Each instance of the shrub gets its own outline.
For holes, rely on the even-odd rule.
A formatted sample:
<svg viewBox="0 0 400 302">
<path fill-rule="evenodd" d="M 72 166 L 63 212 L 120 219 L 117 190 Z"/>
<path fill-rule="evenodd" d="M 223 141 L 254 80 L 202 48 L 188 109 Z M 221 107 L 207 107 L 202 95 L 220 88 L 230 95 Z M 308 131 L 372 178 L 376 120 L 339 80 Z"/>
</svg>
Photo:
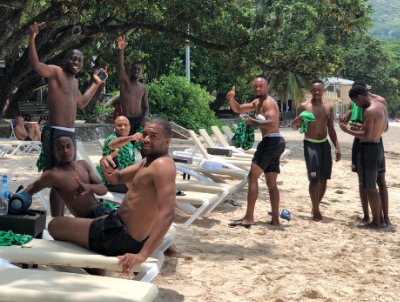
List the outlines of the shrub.
<svg viewBox="0 0 400 302">
<path fill-rule="evenodd" d="M 214 112 L 210 109 L 209 104 L 214 100 L 213 96 L 196 84 L 189 82 L 186 78 L 173 75 L 168 76 L 163 76 L 151 83 L 149 87 L 149 102 L 150 112 L 152 116 L 156 115 L 167 119 L 176 123 L 185 128 L 195 130 L 202 128 L 208 129 L 213 125 L 221 125 Z"/>
</svg>

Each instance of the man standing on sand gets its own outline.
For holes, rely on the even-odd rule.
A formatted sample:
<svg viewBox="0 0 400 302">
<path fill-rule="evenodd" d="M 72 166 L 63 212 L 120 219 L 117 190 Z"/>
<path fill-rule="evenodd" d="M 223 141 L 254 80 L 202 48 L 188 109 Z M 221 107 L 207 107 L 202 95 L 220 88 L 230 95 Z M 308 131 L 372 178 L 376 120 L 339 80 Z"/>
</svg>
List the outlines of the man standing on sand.
<svg viewBox="0 0 400 302">
<path fill-rule="evenodd" d="M 39 29 L 46 23 L 35 23 L 29 27 L 29 58 L 32 68 L 43 77 L 48 80 L 48 97 L 47 101 L 49 113 L 49 118 L 47 124 L 43 129 L 42 134 L 42 151 L 37 163 L 40 172 L 50 169 L 55 165 L 55 161 L 52 148 L 53 144 L 52 140 L 58 135 L 63 134 L 72 138 L 75 145 L 75 124 L 77 108 L 82 109 L 87 105 L 103 82 L 97 75 L 97 70 L 93 76 L 93 83 L 86 92 L 82 95 L 78 87 L 78 83 L 75 77 L 80 71 L 83 65 L 83 54 L 78 50 L 74 49 L 67 52 L 64 59 L 63 66 L 49 65 L 40 62 L 37 53 L 35 42 L 35 38 L 39 33 Z M 55 191 L 51 189 L 50 196 L 50 202 L 51 214 L 53 217 L 62 215 L 64 210 L 64 204 Z"/>
<path fill-rule="evenodd" d="M 285 149 L 285 141 L 279 131 L 279 109 L 276 102 L 268 93 L 269 88 L 268 81 L 264 76 L 257 76 L 253 82 L 253 87 L 256 98 L 252 102 L 245 104 L 239 104 L 235 99 L 235 87 L 233 86 L 231 91 L 228 92 L 227 98 L 233 111 L 237 113 L 255 111 L 255 118 L 245 115 L 247 125 L 253 125 L 259 127 L 263 137 L 262 141 L 258 145 L 257 149 L 252 160 L 251 168 L 248 177 L 248 184 L 247 207 L 245 216 L 241 219 L 229 223 L 230 227 L 241 226 L 248 228 L 254 223 L 254 210 L 259 191 L 258 184 L 258 180 L 261 174 L 264 172 L 269 193 L 271 205 L 272 215 L 271 225 L 277 226 L 280 224 L 279 217 L 279 200 L 280 202 L 279 190 L 277 186 L 277 177 L 280 172 L 280 164 L 279 160 L 281 155 Z"/>
<path fill-rule="evenodd" d="M 122 114 L 128 118 L 130 122 L 131 128 L 129 135 L 132 135 L 139 131 L 139 127 L 144 127 L 147 118 L 149 114 L 148 95 L 147 87 L 138 81 L 142 71 L 142 65 L 138 62 L 135 63 L 129 77 L 125 69 L 124 62 L 124 51 L 127 45 L 125 36 L 117 38 L 117 46 L 119 50 L 118 55 L 118 74 L 120 82 L 120 102 L 122 109 Z"/>
<path fill-rule="evenodd" d="M 305 120 L 299 115 L 306 111 L 314 116 L 315 120 L 309 121 L 307 125 L 304 140 L 304 153 L 308 175 L 309 182 L 309 192 L 312 204 L 312 208 L 313 220 L 322 222 L 323 218 L 319 206 L 325 194 L 327 186 L 327 180 L 331 178 L 332 166 L 331 146 L 327 138 L 327 133 L 335 147 L 336 161 L 341 160 L 341 154 L 339 144 L 333 122 L 334 118 L 333 107 L 329 104 L 323 102 L 322 98 L 324 91 L 324 84 L 321 80 L 316 80 L 311 83 L 311 89 L 312 99 L 301 103 L 297 108 L 296 113 L 297 117 L 293 120 L 292 127 L 293 130 L 298 130 Z"/>
<path fill-rule="evenodd" d="M 360 139 L 360 144 L 357 156 L 357 171 L 360 186 L 366 190 L 369 203 L 372 213 L 372 221 L 371 226 L 379 228 L 387 226 L 382 216 L 382 209 L 381 198 L 376 187 L 378 176 L 385 168 L 384 154 L 381 142 L 381 135 L 387 130 L 388 122 L 388 113 L 384 104 L 374 100 L 368 93 L 367 89 L 362 86 L 359 85 L 352 87 L 349 93 L 350 98 L 359 107 L 363 109 L 363 127 L 359 128 L 348 127 L 344 122 L 340 122 L 340 126 L 343 131 Z"/>
<path fill-rule="evenodd" d="M 388 191 L 385 178 L 385 157 L 384 159 L 383 166 L 384 168 L 378 171 L 378 176 L 377 181 L 382 207 L 383 217 L 384 221 L 387 225 L 391 225 L 388 212 L 389 212 L 389 200 Z M 351 123 L 351 129 L 356 130 L 362 130 L 363 124 L 363 113 L 362 108 L 360 108 L 353 102 L 351 102 L 345 115 L 341 119 L 340 121 L 346 124 L 350 121 Z M 362 222 L 369 222 L 369 207 L 366 189 L 359 185 L 359 192 L 363 213 Z M 371 86 L 367 85 L 365 81 L 359 80 L 355 80 L 352 87 L 359 85 L 367 89 L 368 93 L 372 100 L 377 101 L 384 105 L 387 109 L 387 104 L 386 99 L 381 96 L 374 94 L 370 92 Z M 352 171 L 357 173 L 357 158 L 360 144 L 360 140 L 358 137 L 354 137 L 352 148 Z M 384 149 L 382 138 L 381 140 L 381 145 Z"/>
<path fill-rule="evenodd" d="M 111 212 L 108 216 L 95 219 L 91 219 L 67 217 L 56 217 L 49 224 L 48 228 L 51 235 L 54 239 L 71 242 L 99 253 L 110 256 L 118 256 L 119 261 L 117 265 L 123 265 L 123 272 L 127 274 L 131 272 L 134 265 L 142 263 L 151 255 L 160 244 L 164 236 L 170 227 L 174 217 L 174 210 L 176 195 L 176 188 L 175 184 L 176 172 L 175 163 L 168 153 L 172 132 L 170 124 L 164 120 L 156 119 L 146 123 L 141 141 L 142 151 L 147 155 L 143 160 L 122 170 L 117 170 L 113 159 L 119 151 L 115 150 L 111 155 L 102 158 L 100 163 L 108 182 L 115 184 L 126 183 L 129 189 L 119 209 Z"/>
</svg>

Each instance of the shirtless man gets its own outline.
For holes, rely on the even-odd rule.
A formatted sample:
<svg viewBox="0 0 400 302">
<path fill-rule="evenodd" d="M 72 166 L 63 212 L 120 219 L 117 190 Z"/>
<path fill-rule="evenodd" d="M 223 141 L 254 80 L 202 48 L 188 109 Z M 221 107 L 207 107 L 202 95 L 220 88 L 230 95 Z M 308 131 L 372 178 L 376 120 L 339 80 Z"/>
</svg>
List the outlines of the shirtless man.
<svg viewBox="0 0 400 302">
<path fill-rule="evenodd" d="M 25 122 L 23 117 L 19 115 L 16 119 L 16 124 L 14 128 L 14 131 L 16 136 L 18 140 L 27 141 L 40 141 L 41 139 L 41 134 L 39 124 L 36 122 Z"/>
<path fill-rule="evenodd" d="M 64 201 L 71 214 L 78 217 L 94 218 L 111 212 L 111 210 L 101 203 L 95 198 L 94 194 L 103 195 L 107 193 L 107 188 L 101 182 L 92 170 L 89 164 L 83 160 L 75 161 L 75 149 L 72 138 L 62 135 L 54 139 L 54 146 L 53 150 L 57 163 L 52 169 L 44 171 L 41 176 L 28 186 L 25 190 L 28 194 L 32 195 L 48 187 L 52 187 Z"/>
<path fill-rule="evenodd" d="M 97 75 L 97 70 L 93 75 L 93 83 L 86 92 L 82 95 L 78 87 L 78 83 L 75 77 L 80 71 L 83 65 L 83 54 L 78 50 L 74 49 L 67 52 L 64 59 L 63 66 L 49 65 L 40 62 L 37 53 L 35 42 L 35 38 L 39 33 L 39 29 L 46 24 L 34 22 L 29 29 L 29 58 L 32 68 L 43 77 L 47 78 L 48 82 L 48 97 L 47 101 L 49 113 L 49 118 L 47 124 L 43 129 L 42 136 L 42 153 L 38 160 L 37 164 L 39 171 L 45 171 L 52 168 L 55 164 L 52 149 L 52 140 L 60 134 L 64 134 L 71 137 L 75 144 L 75 124 L 77 108 L 82 109 L 87 105 L 103 82 Z M 51 216 L 58 216 L 63 214 L 64 206 L 62 201 L 52 189 L 50 194 L 50 200 Z"/>
<path fill-rule="evenodd" d="M 387 130 L 388 120 L 388 113 L 385 105 L 380 102 L 374 100 L 369 94 L 365 87 L 357 85 L 350 90 L 349 95 L 352 101 L 356 103 L 359 107 L 363 109 L 363 127 L 359 128 L 348 127 L 346 123 L 341 122 L 340 126 L 343 131 L 360 139 L 360 144 L 357 159 L 357 172 L 359 179 L 359 183 L 362 188 L 366 189 L 368 199 L 372 213 L 372 221 L 371 225 L 375 227 L 385 227 L 386 224 L 381 215 L 382 211 L 381 199 L 376 186 L 379 173 L 385 169 L 384 164 L 384 154 L 381 142 L 381 135 Z"/>
<path fill-rule="evenodd" d="M 293 121 L 292 126 L 292 130 L 298 130 L 304 121 L 300 115 L 304 111 L 314 114 L 315 120 L 308 123 L 307 130 L 304 134 L 304 153 L 308 175 L 309 182 L 309 192 L 312 204 L 312 208 L 313 220 L 322 222 L 323 218 L 319 206 L 325 194 L 327 186 L 327 180 L 331 178 L 332 166 L 331 146 L 327 138 L 327 133 L 335 147 L 336 162 L 341 159 L 341 154 L 339 144 L 333 122 L 334 120 L 333 106 L 323 102 L 322 98 L 324 91 L 324 86 L 323 82 L 319 80 L 315 80 L 311 84 L 312 99 L 301 103 L 297 108 L 296 112 L 297 116 Z"/>
<path fill-rule="evenodd" d="M 122 170 L 117 170 L 112 159 L 118 153 L 117 149 L 110 155 L 102 158 L 100 162 L 108 182 L 115 184 L 126 183 L 129 189 L 119 209 L 110 213 L 108 216 L 95 219 L 64 217 L 56 217 L 48 224 L 49 232 L 54 239 L 72 242 L 90 250 L 109 256 L 118 256 L 118 265 L 123 265 L 123 273 L 130 273 L 134 265 L 144 262 L 158 247 L 173 221 L 176 189 L 175 184 L 176 171 L 175 164 L 168 152 L 172 131 L 169 123 L 159 118 L 146 123 L 141 141 L 142 151 L 147 155 L 143 160 Z"/>
<path fill-rule="evenodd" d="M 388 212 L 389 212 L 389 200 L 388 191 L 385 178 L 385 169 L 379 170 L 377 182 L 382 206 L 383 219 L 387 225 L 391 225 Z M 361 130 L 363 125 L 363 115 L 362 108 L 360 108 L 353 102 L 351 102 L 345 115 L 342 117 L 341 122 L 346 124 L 350 121 L 354 129 Z M 359 192 L 363 213 L 362 222 L 369 222 L 369 208 L 367 194 L 366 189 L 359 185 Z M 353 82 L 353 87 L 357 85 L 362 86 L 367 89 L 368 93 L 372 99 L 381 103 L 387 108 L 387 103 L 386 99 L 381 96 L 371 93 L 371 86 L 367 85 L 363 80 L 357 80 Z M 354 137 L 352 149 L 352 171 L 357 173 L 357 159 L 359 148 L 360 142 L 360 138 Z M 383 143 L 381 138 L 381 144 L 383 149 Z M 385 167 L 385 158 L 383 165 Z"/>
<path fill-rule="evenodd" d="M 120 83 L 120 102 L 122 109 L 122 114 L 126 116 L 130 121 L 131 129 L 129 135 L 132 135 L 137 132 L 141 126 L 144 127 L 147 118 L 149 114 L 148 95 L 147 87 L 138 81 L 142 71 L 142 65 L 138 62 L 134 63 L 134 66 L 129 77 L 126 71 L 124 64 L 124 51 L 127 45 L 125 37 L 119 37 L 117 40 L 117 46 L 119 50 L 118 57 L 118 72 Z"/>
<path fill-rule="evenodd" d="M 269 193 L 271 205 L 272 215 L 271 225 L 277 226 L 280 224 L 279 217 L 279 190 L 277 186 L 277 178 L 280 171 L 280 164 L 279 160 L 281 155 L 285 149 L 285 141 L 279 131 L 279 109 L 277 103 L 272 97 L 268 95 L 269 86 L 268 81 L 264 76 L 257 76 L 253 82 L 254 93 L 256 97 L 252 102 L 244 104 L 239 104 L 235 99 L 235 87 L 233 86 L 231 91 L 228 92 L 227 98 L 233 111 L 238 113 L 255 111 L 256 119 L 246 115 L 242 117 L 246 119 L 246 125 L 253 125 L 259 127 L 263 137 L 262 141 L 258 145 L 257 149 L 254 155 L 248 177 L 247 209 L 245 215 L 242 219 L 229 223 L 230 227 L 241 226 L 248 228 L 254 223 L 254 210 L 259 191 L 258 184 L 258 178 L 264 172 Z"/>
</svg>

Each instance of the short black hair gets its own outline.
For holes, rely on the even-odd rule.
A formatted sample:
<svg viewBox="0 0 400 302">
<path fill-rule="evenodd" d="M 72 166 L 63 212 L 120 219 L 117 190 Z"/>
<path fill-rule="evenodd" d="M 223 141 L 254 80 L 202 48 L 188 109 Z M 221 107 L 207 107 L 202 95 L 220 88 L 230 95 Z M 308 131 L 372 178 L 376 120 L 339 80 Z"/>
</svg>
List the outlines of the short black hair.
<svg viewBox="0 0 400 302">
<path fill-rule="evenodd" d="M 359 95 L 364 96 L 368 96 L 368 92 L 366 88 L 360 85 L 355 85 L 357 86 L 354 86 L 350 89 L 349 94 L 350 99 L 353 99 L 359 96 Z"/>
<path fill-rule="evenodd" d="M 172 127 L 170 123 L 166 120 L 162 118 L 156 117 L 154 118 L 153 118 L 147 123 L 152 124 L 157 124 L 161 126 L 162 126 L 164 135 L 168 138 L 171 138 L 172 136 Z"/>
<path fill-rule="evenodd" d="M 318 84 L 322 84 L 324 87 L 324 85 L 323 81 L 319 79 L 316 79 L 312 81 L 311 84 L 311 85 Z"/>
<path fill-rule="evenodd" d="M 262 75 L 257 75 L 255 78 L 255 79 L 260 78 L 264 79 L 268 84 L 270 82 L 270 78 L 266 76 L 261 74 Z"/>
<path fill-rule="evenodd" d="M 357 86 L 361 86 L 367 88 L 367 85 L 365 81 L 363 80 L 355 80 L 353 83 L 352 87 Z"/>
</svg>

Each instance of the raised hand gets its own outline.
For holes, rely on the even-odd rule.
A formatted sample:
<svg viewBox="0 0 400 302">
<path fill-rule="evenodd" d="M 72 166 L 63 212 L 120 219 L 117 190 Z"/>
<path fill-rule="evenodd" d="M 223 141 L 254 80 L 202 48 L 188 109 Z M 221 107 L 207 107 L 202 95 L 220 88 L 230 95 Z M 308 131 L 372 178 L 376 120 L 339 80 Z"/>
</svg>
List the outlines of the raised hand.
<svg viewBox="0 0 400 302">
<path fill-rule="evenodd" d="M 115 158 L 119 152 L 119 149 L 115 149 L 112 154 L 109 155 L 104 157 L 100 160 L 100 165 L 103 171 L 103 173 L 106 173 L 111 175 L 116 173 L 117 167 L 114 161 L 113 162 L 113 158 Z"/>
<path fill-rule="evenodd" d="M 232 86 L 232 89 L 228 92 L 226 97 L 227 97 L 228 100 L 235 99 L 235 86 Z"/>
<path fill-rule="evenodd" d="M 45 26 L 46 23 L 44 22 L 39 22 L 41 23 L 34 22 L 31 26 L 30 24 L 29 31 L 29 35 L 34 38 L 36 38 L 36 37 L 39 33 L 39 31 L 40 27 Z"/>
<path fill-rule="evenodd" d="M 130 136 L 132 142 L 133 141 L 140 141 L 141 137 L 142 139 L 142 134 L 139 132 L 136 133 Z"/>
<path fill-rule="evenodd" d="M 125 49 L 127 45 L 126 40 L 126 36 L 121 36 L 117 38 L 117 45 L 118 49 L 122 49 L 121 50 Z"/>
<path fill-rule="evenodd" d="M 106 66 L 105 68 L 101 68 L 96 70 L 95 71 L 93 75 L 93 79 L 96 84 L 102 84 L 107 79 L 108 75 L 108 67 Z M 100 77 L 99 74 L 101 71 L 103 75 L 102 76 L 103 78 Z"/>
</svg>

